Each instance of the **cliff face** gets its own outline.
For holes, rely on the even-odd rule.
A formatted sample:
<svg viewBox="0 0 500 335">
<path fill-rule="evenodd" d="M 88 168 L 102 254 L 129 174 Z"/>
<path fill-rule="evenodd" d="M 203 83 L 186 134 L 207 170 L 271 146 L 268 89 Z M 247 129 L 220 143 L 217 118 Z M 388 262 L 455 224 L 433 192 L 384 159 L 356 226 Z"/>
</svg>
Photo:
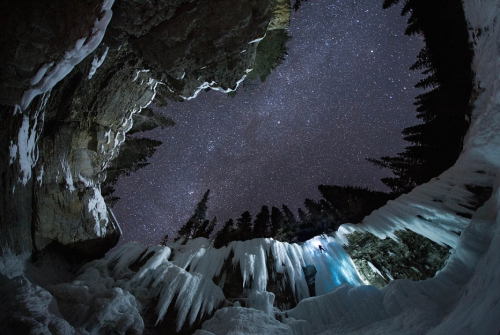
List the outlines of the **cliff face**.
<svg viewBox="0 0 500 335">
<path fill-rule="evenodd" d="M 235 4 L 231 1 L 118 1 L 85 1 L 74 3 L 52 0 L 41 4 L 35 1 L 28 1 L 21 4 L 2 4 L 2 12 L 13 14 L 2 25 L 0 77 L 3 83 L 0 95 L 2 127 L 0 157 L 4 163 L 0 169 L 1 187 L 0 209 L 1 229 L 1 245 L 15 251 L 41 249 L 54 241 L 86 253 L 101 254 L 117 242 L 120 232 L 101 195 L 100 185 L 106 178 L 106 167 L 118 154 L 120 146 L 133 123 L 133 117 L 158 96 L 169 99 L 184 99 L 196 95 L 201 89 L 210 87 L 229 92 L 252 66 L 255 56 L 256 40 L 264 35 L 272 15 L 271 0 L 251 0 Z M 50 90 L 50 83 L 58 83 Z M 229 7 L 232 15 L 226 15 Z M 85 58 L 84 50 L 90 51 Z"/>
</svg>

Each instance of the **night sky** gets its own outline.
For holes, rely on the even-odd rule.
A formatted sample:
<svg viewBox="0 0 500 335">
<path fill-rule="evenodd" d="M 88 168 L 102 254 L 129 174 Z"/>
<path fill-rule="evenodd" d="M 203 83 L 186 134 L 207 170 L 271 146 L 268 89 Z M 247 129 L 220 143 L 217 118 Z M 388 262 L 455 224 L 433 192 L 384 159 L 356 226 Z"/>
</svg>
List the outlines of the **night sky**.
<svg viewBox="0 0 500 335">
<path fill-rule="evenodd" d="M 156 130 L 140 135 L 162 141 L 149 166 L 118 182 L 116 195 L 122 198 L 113 209 L 124 232 L 120 243 L 136 240 L 146 243 L 158 243 L 165 233 L 175 237 L 175 232 L 192 214 L 195 206 L 207 189 L 211 189 L 208 214 L 210 218 L 217 214 L 220 223 L 231 217 L 235 219 L 247 209 L 255 216 L 263 204 L 280 207 L 284 203 L 294 210 L 301 206 L 305 198 L 319 199 L 318 184 L 352 185 L 387 191 L 379 179 L 390 174 L 365 161 L 366 157 L 377 158 L 398 153 L 406 146 L 401 134 L 403 128 L 417 123 L 412 99 L 422 91 L 412 88 L 421 75 L 409 69 L 423 45 L 421 38 L 403 36 L 407 18 L 399 16 L 400 8 L 382 9 L 382 1 L 365 0 L 355 1 L 309 0 L 293 15 L 289 32 L 293 39 L 288 44 L 288 56 L 281 66 L 259 85 L 241 85 L 234 99 L 217 91 L 201 92 L 196 99 L 180 103 L 171 103 L 165 108 L 156 110 L 176 121 L 175 127 Z"/>
</svg>

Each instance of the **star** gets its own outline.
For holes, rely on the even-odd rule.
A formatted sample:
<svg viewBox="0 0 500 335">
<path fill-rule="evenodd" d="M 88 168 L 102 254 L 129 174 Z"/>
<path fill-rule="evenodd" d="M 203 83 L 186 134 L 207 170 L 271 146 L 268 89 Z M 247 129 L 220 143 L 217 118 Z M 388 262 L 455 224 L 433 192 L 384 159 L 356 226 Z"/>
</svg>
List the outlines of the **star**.
<svg viewBox="0 0 500 335">
<path fill-rule="evenodd" d="M 247 209 L 255 216 L 263 204 L 280 207 L 283 203 L 293 210 L 302 206 L 305 198 L 319 199 L 318 184 L 352 185 L 385 191 L 380 179 L 389 175 L 365 161 L 366 156 L 374 158 L 394 155 L 406 146 L 401 134 L 402 129 L 416 123 L 413 98 L 422 92 L 412 88 L 420 80 L 420 73 L 409 70 L 423 44 L 422 38 L 405 36 L 406 19 L 399 15 L 400 8 L 382 10 L 379 1 L 339 1 L 333 6 L 329 0 L 317 0 L 304 3 L 292 20 L 289 31 L 292 38 L 288 44 L 288 54 L 282 64 L 262 83 L 242 84 L 233 98 L 218 92 L 201 92 L 196 99 L 180 103 L 171 102 L 165 109 L 152 105 L 152 109 L 173 119 L 177 124 L 172 128 L 158 129 L 139 135 L 163 141 L 147 167 L 117 181 L 117 194 L 121 199 L 113 209 L 124 231 L 120 244 L 134 239 L 147 243 L 158 243 L 166 232 L 172 235 L 191 216 L 195 206 L 207 189 L 213 190 L 208 205 L 209 218 L 217 215 L 219 222 L 238 217 Z"/>
</svg>

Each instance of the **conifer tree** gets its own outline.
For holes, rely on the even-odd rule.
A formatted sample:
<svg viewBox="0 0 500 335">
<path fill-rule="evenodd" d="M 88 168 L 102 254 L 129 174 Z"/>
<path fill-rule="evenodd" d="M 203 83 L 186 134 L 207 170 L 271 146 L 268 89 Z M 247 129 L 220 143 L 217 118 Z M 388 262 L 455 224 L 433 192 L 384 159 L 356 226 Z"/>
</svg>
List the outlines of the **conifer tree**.
<svg viewBox="0 0 500 335">
<path fill-rule="evenodd" d="M 234 239 L 234 234 L 235 230 L 234 225 L 234 221 L 230 218 L 224 225 L 221 230 L 218 231 L 214 239 L 214 247 L 216 248 L 220 248 L 226 245 Z"/>
<path fill-rule="evenodd" d="M 271 210 L 271 237 L 277 239 L 277 235 L 279 231 L 283 228 L 284 222 L 285 219 L 283 214 L 280 210 L 279 208 L 273 206 Z"/>
<path fill-rule="evenodd" d="M 196 231 L 191 238 L 194 239 L 201 237 L 205 237 L 208 238 L 208 236 L 206 236 L 206 231 L 208 226 L 210 222 L 210 220 L 205 220 Z"/>
<path fill-rule="evenodd" d="M 261 209 L 259 213 L 258 213 L 254 222 L 253 233 L 253 238 L 260 238 L 269 237 L 269 235 L 270 215 L 268 206 L 263 205 Z"/>
<path fill-rule="evenodd" d="M 295 239 L 299 229 L 299 224 L 295 216 L 291 210 L 284 204 L 282 205 L 282 209 L 285 219 L 285 226 L 286 228 L 284 232 L 285 236 L 285 241 L 290 242 L 294 242 Z"/>
<path fill-rule="evenodd" d="M 204 237 L 209 238 L 216 226 L 218 222 L 217 218 L 215 215 L 214 217 L 206 229 Z"/>
<path fill-rule="evenodd" d="M 237 240 L 244 241 L 248 240 L 252 238 L 252 217 L 249 211 L 245 211 L 238 219 L 236 225 L 236 235 L 235 239 Z"/>
<path fill-rule="evenodd" d="M 186 243 L 188 239 L 193 238 L 198 235 L 197 233 L 200 228 L 203 224 L 206 219 L 207 205 L 210 190 L 207 190 L 200 201 L 196 206 L 194 213 L 188 221 L 179 229 L 177 233 L 178 237 L 175 239 L 177 240 L 181 238 L 185 238 Z"/>
</svg>

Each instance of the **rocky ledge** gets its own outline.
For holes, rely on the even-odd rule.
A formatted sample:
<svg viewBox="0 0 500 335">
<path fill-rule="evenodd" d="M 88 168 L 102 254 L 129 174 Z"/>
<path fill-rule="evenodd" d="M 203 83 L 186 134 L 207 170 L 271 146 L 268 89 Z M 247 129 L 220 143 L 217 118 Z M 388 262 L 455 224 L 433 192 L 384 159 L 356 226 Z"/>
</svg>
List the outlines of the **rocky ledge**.
<svg viewBox="0 0 500 335">
<path fill-rule="evenodd" d="M 34 1 L 2 3 L 2 13 L 10 13 L 2 24 L 2 38 L 0 51 L 2 88 L 0 95 L 0 120 L 2 124 L 0 157 L 4 163 L 1 168 L 0 217 L 0 245 L 15 252 L 40 250 L 55 242 L 92 257 L 101 255 L 118 241 L 120 230 L 101 193 L 101 185 L 106 179 L 106 169 L 117 156 L 136 115 L 156 98 L 162 101 L 190 99 L 203 89 L 211 88 L 226 92 L 232 91 L 252 68 L 258 43 L 265 34 L 270 22 L 281 27 L 287 19 L 278 19 L 276 15 L 285 15 L 269 0 L 249 0 L 237 3 L 227 0 L 212 1 L 158 0 L 148 2 L 101 0 L 70 2 L 52 0 L 41 3 Z"/>
</svg>

